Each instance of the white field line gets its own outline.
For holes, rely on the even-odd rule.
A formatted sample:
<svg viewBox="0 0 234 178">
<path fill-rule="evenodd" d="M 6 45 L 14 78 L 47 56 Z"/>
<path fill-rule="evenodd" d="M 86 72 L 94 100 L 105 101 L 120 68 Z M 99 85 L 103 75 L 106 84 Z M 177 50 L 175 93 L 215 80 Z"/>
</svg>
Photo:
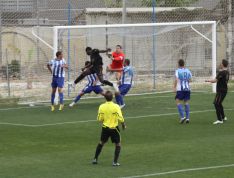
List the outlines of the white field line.
<svg viewBox="0 0 234 178">
<path fill-rule="evenodd" d="M 172 174 L 181 173 L 195 171 L 209 170 L 214 169 L 226 168 L 230 167 L 234 167 L 234 164 L 228 164 L 230 165 L 225 165 L 213 166 L 207 167 L 193 168 L 185 169 L 170 171 L 166 172 L 156 173 L 141 175 L 130 176 L 124 177 L 120 177 L 123 178 L 136 178 L 149 177 L 156 176 L 165 175 Z"/>
<path fill-rule="evenodd" d="M 37 108 L 46 107 L 50 106 L 50 104 L 45 102 L 46 103 L 40 103 L 40 105 L 32 106 L 18 107 L 4 108 L 0 108 L 0 111 L 17 110 L 24 109 L 28 109 L 28 108 L 32 109 Z M 141 97 L 140 99 L 156 98 L 172 98 L 175 96 L 173 95 L 168 95 L 164 96 L 151 96 Z M 89 97 L 91 98 L 83 98 L 83 100 L 87 100 L 85 102 L 81 102 L 84 104 L 89 103 L 96 103 L 96 101 L 92 102 L 87 101 L 89 99 L 95 99 L 99 98 L 99 97 L 92 97 L 94 98 Z M 193 94 L 193 96 L 196 95 L 201 95 L 199 94 Z M 100 98 L 102 98 L 104 97 L 100 97 Z M 129 95 L 128 97 L 130 97 Z"/>
<path fill-rule="evenodd" d="M 18 126 L 27 127 L 39 127 L 54 126 L 58 125 L 73 124 L 84 123 L 93 122 L 97 122 L 97 120 L 82 120 L 80 121 L 61 122 L 57 123 L 39 124 L 37 125 L 31 124 L 22 124 L 14 123 L 4 122 L 0 122 L 0 125 Z M 171 113 L 157 114 L 147 115 L 137 116 L 133 116 L 127 117 L 124 119 L 136 119 L 140 118 L 155 117 L 166 116 L 177 115 L 178 113 L 176 112 L 175 113 Z M 210 112 L 214 112 L 213 108 L 212 110 L 206 110 L 194 111 L 190 112 L 190 114 L 203 113 Z M 224 109 L 227 110 L 234 110 L 234 109 Z"/>
</svg>

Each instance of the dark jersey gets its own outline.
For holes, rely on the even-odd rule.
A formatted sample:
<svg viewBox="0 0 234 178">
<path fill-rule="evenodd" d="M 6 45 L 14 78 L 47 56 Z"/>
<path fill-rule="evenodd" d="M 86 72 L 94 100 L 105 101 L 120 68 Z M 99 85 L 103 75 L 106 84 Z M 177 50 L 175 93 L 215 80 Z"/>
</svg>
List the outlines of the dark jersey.
<svg viewBox="0 0 234 178">
<path fill-rule="evenodd" d="M 91 55 L 90 56 L 90 60 L 92 61 L 90 61 L 93 66 L 93 68 L 97 69 L 101 67 L 103 64 L 102 58 L 99 53 L 99 50 L 97 49 L 93 49 Z"/>
<path fill-rule="evenodd" d="M 227 92 L 228 88 L 227 83 L 228 85 L 229 77 L 229 72 L 227 70 L 223 70 L 219 72 L 216 78 L 217 80 L 217 92 Z"/>
</svg>

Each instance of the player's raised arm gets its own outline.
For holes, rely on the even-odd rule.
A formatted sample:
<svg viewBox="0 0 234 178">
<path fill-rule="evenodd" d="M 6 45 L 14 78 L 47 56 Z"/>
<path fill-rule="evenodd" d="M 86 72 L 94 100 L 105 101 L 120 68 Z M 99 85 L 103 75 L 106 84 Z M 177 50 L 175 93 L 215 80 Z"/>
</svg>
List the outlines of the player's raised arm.
<svg viewBox="0 0 234 178">
<path fill-rule="evenodd" d="M 99 53 L 106 53 L 112 51 L 110 50 L 112 49 L 108 48 L 105 50 L 99 50 Z"/>
</svg>

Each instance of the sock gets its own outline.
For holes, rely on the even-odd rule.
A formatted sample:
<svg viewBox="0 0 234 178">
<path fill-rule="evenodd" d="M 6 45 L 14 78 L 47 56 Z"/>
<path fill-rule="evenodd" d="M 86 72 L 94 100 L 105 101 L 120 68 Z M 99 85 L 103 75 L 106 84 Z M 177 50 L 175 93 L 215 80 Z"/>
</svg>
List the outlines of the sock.
<svg viewBox="0 0 234 178">
<path fill-rule="evenodd" d="M 121 95 L 117 95 L 115 96 L 116 102 L 119 106 L 120 104 L 121 106 Z"/>
<path fill-rule="evenodd" d="M 63 93 L 59 93 L 60 103 L 61 104 L 63 104 Z"/>
<path fill-rule="evenodd" d="M 51 96 L 51 104 L 54 105 L 55 95 L 55 93 L 52 93 Z"/>
<path fill-rule="evenodd" d="M 118 161 L 119 156 L 121 148 L 121 146 L 116 146 L 115 149 L 114 162 L 117 163 Z"/>
<path fill-rule="evenodd" d="M 105 81 L 104 79 L 102 83 L 109 86 L 113 87 L 113 83 L 110 82 L 106 80 Z"/>
<path fill-rule="evenodd" d="M 185 118 L 184 117 L 183 105 L 182 104 L 178 104 L 177 106 L 178 110 L 179 113 L 181 118 Z"/>
<path fill-rule="evenodd" d="M 79 95 L 75 98 L 74 102 L 76 103 L 80 100 L 81 96 Z"/>
<path fill-rule="evenodd" d="M 98 157 L 102 150 L 103 145 L 102 145 L 99 143 L 96 148 L 95 157 L 93 158 L 98 159 Z"/>
<path fill-rule="evenodd" d="M 124 96 L 120 95 L 120 104 L 123 105 L 124 105 L 123 97 Z"/>
<path fill-rule="evenodd" d="M 185 107 L 186 119 L 189 119 L 190 117 L 190 105 L 189 104 L 185 104 Z"/>
</svg>

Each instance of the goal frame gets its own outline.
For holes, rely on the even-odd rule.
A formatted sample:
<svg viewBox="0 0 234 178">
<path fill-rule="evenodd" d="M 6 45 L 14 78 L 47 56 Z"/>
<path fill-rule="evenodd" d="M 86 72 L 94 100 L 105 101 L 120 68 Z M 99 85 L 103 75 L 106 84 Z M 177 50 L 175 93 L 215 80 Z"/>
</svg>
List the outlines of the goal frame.
<svg viewBox="0 0 234 178">
<path fill-rule="evenodd" d="M 150 23 L 130 24 L 121 24 L 93 25 L 83 25 L 63 26 L 54 26 L 53 29 L 53 54 L 55 58 L 55 55 L 58 49 L 58 31 L 61 29 L 68 29 L 66 30 L 73 29 L 80 29 L 99 28 L 114 28 L 133 27 L 150 27 L 165 26 L 190 25 L 191 27 L 194 31 L 196 33 L 205 39 L 212 43 L 212 76 L 210 77 L 215 78 L 216 76 L 217 54 L 217 43 L 216 34 L 217 36 L 216 27 L 216 21 L 193 21 L 191 22 L 176 22 L 156 23 Z M 212 25 L 212 38 L 210 39 L 192 27 L 192 25 Z M 215 93 L 216 91 L 216 83 L 212 84 L 212 92 Z"/>
</svg>

